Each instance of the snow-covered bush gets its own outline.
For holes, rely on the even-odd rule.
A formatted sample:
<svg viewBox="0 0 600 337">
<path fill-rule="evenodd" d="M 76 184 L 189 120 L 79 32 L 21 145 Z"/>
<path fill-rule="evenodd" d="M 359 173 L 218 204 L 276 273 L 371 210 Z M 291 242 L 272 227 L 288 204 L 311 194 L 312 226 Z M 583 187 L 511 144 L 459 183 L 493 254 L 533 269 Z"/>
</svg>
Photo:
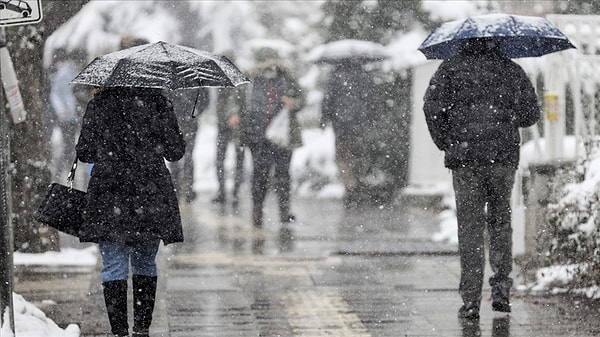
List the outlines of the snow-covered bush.
<svg viewBox="0 0 600 337">
<path fill-rule="evenodd" d="M 588 288 L 600 285 L 600 157 L 600 141 L 596 139 L 588 142 L 586 149 L 588 154 L 585 159 L 578 162 L 572 170 L 565 170 L 557 174 L 556 178 L 552 183 L 551 193 L 547 211 L 547 227 L 540 233 L 539 242 L 542 255 L 547 265 L 573 266 L 572 270 L 572 278 L 567 286 L 572 289 Z"/>
</svg>

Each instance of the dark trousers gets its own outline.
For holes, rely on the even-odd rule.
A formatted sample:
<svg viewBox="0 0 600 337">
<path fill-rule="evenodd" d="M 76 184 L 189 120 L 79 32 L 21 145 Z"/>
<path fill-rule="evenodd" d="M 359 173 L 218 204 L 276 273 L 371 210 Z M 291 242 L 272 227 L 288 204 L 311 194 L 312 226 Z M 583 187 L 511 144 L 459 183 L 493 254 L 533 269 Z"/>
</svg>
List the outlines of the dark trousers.
<svg viewBox="0 0 600 337">
<path fill-rule="evenodd" d="M 224 164 L 229 143 L 233 140 L 233 130 L 226 126 L 219 126 L 216 147 L 216 171 L 218 183 L 218 197 L 225 199 L 225 164 Z M 234 142 L 235 152 L 235 161 L 234 184 L 232 195 L 233 195 L 234 200 L 237 199 L 240 186 L 243 182 L 244 164 L 244 148 Z"/>
<path fill-rule="evenodd" d="M 184 157 L 178 161 L 170 164 L 170 168 L 173 181 L 180 197 L 185 197 L 186 202 L 192 202 L 195 198 L 195 193 L 193 189 L 194 173 L 194 166 L 193 157 L 196 135 L 196 129 L 192 130 L 182 131 L 184 134 L 184 139 L 186 143 L 186 147 Z"/>
<path fill-rule="evenodd" d="M 485 260 L 484 233 L 487 227 L 489 239 L 489 258 L 491 267 L 494 274 L 489 281 L 492 287 L 511 287 L 512 279 L 508 276 L 512 270 L 512 242 L 511 209 L 510 203 L 512 187 L 514 183 L 515 169 L 510 167 L 485 167 L 483 168 L 462 168 L 453 170 L 453 182 L 456 200 L 461 275 L 459 289 L 463 302 L 480 302 L 482 289 Z"/>
<path fill-rule="evenodd" d="M 360 135 L 356 134 L 349 134 L 341 132 L 335 132 L 335 144 L 336 148 L 335 161 L 338 168 L 340 179 L 344 185 L 347 192 L 351 192 L 360 188 L 360 179 L 365 177 L 367 174 L 369 166 L 369 162 L 364 138 Z"/>
<path fill-rule="evenodd" d="M 280 221 L 285 222 L 289 220 L 290 200 L 290 174 L 289 170 L 292 154 L 292 150 L 278 147 L 265 140 L 261 142 L 256 142 L 249 144 L 252 156 L 253 164 L 252 186 L 251 190 L 253 203 L 253 223 L 255 227 L 262 227 L 263 205 L 269 186 L 269 180 L 272 167 L 274 170 L 272 185 L 278 198 Z"/>
</svg>

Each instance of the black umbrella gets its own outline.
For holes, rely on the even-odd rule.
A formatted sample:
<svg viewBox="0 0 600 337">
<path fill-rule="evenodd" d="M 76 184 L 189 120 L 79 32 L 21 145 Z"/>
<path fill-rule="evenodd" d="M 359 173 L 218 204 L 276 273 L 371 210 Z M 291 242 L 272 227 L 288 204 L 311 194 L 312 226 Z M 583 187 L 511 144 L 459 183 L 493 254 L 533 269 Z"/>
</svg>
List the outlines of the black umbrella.
<svg viewBox="0 0 600 337">
<path fill-rule="evenodd" d="M 249 82 L 248 78 L 226 57 L 187 47 L 160 41 L 159 42 L 137 46 L 107 54 L 97 57 L 84 68 L 71 82 L 72 83 L 103 87 L 129 87 L 160 88 L 173 90 L 178 89 L 206 87 L 233 87 Z"/>
</svg>

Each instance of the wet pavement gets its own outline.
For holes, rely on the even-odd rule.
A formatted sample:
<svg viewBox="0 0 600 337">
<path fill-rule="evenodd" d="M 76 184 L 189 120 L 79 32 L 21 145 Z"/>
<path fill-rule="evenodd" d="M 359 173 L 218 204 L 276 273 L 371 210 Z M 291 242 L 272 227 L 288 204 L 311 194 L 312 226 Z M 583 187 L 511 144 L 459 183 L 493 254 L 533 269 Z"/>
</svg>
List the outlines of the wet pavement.
<svg viewBox="0 0 600 337">
<path fill-rule="evenodd" d="M 283 227 L 272 219 L 278 219 L 273 198 L 267 200 L 264 229 L 254 230 L 250 227 L 248 205 L 243 203 L 239 214 L 219 210 L 207 197 L 190 205 L 182 205 L 186 243 L 161 247 L 159 258 L 159 288 L 151 337 L 312 336 L 512 336 L 591 336 L 600 334 L 597 309 L 588 307 L 584 301 L 568 297 L 533 295 L 515 292 L 512 298 L 513 312 L 509 315 L 492 312 L 489 286 L 485 285 L 481 316 L 478 321 L 460 321 L 456 314 L 461 302 L 458 294 L 459 264 L 455 246 L 431 242 L 431 235 L 438 230 L 435 212 L 401 202 L 394 206 L 345 210 L 339 200 L 294 199 L 292 208 L 297 218 L 296 223 Z M 51 274 L 21 273 L 14 290 L 40 306 L 60 326 L 79 322 L 84 337 L 105 336 L 108 329 L 98 271 L 88 273 L 64 272 Z M 516 284 L 523 281 L 515 266 Z M 44 304 L 43 299 L 50 299 L 57 304 Z"/>
</svg>

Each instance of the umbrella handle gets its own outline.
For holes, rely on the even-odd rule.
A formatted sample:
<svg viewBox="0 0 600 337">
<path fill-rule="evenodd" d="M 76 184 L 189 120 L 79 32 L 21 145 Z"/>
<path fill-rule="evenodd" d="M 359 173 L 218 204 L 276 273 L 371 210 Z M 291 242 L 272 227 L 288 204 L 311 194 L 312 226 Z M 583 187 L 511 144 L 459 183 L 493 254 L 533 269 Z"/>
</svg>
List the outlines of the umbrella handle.
<svg viewBox="0 0 600 337">
<path fill-rule="evenodd" d="M 71 169 L 67 177 L 67 182 L 71 190 L 73 187 L 73 182 L 75 177 L 75 173 L 78 163 L 78 158 L 76 155 L 71 168 Z"/>
<path fill-rule="evenodd" d="M 196 118 L 196 107 L 199 99 L 200 93 L 201 88 L 198 88 L 197 93 L 195 100 L 194 105 L 191 116 L 192 118 Z"/>
</svg>

